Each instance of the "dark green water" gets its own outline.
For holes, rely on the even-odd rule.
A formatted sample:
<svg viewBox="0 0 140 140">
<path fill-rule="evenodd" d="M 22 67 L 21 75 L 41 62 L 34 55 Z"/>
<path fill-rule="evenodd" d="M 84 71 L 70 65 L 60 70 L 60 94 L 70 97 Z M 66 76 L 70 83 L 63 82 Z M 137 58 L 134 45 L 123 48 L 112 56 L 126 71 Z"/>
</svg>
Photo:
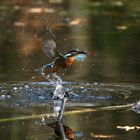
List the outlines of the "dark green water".
<svg viewBox="0 0 140 140">
<path fill-rule="evenodd" d="M 133 139 L 138 140 L 140 135 L 139 133 L 140 129 L 139 123 L 140 121 L 139 114 L 132 110 L 132 107 L 136 101 L 140 98 L 140 85 L 124 84 L 108 84 L 86 83 L 79 83 L 81 82 L 74 83 L 63 83 L 64 87 L 69 91 L 69 95 L 63 117 L 63 121 L 64 125 L 71 127 L 74 132 L 78 132 L 82 134 L 82 138 L 75 138 L 78 139 L 84 139 L 88 140 L 97 139 L 103 139 L 120 140 Z M 52 121 L 54 117 L 50 116 L 53 112 L 54 100 L 51 100 L 52 96 L 51 92 L 54 91 L 54 87 L 48 83 L 27 83 L 25 84 L 4 84 L 0 86 L 1 90 L 0 103 L 0 138 L 3 140 L 16 140 L 20 139 L 35 140 L 50 140 L 59 139 L 54 134 L 53 129 L 46 125 L 42 124 L 42 118 L 45 113 L 45 122 L 48 123 Z M 138 106 L 137 112 L 140 110 Z"/>
<path fill-rule="evenodd" d="M 58 0 L 57 3 L 52 0 L 32 0 L 18 1 L 2 0 L 0 3 L 0 140 L 52 140 L 57 139 L 54 134 L 53 130 L 49 127 L 42 124 L 41 117 L 37 116 L 45 113 L 49 115 L 53 112 L 53 104 L 51 92 L 55 89 L 50 84 L 38 83 L 33 82 L 45 81 L 35 70 L 50 62 L 43 53 L 42 48 L 42 39 L 44 39 L 44 26 L 53 31 L 56 36 L 58 48 L 64 53 L 73 48 L 78 48 L 89 51 L 87 61 L 75 63 L 69 70 L 60 71 L 59 73 L 64 81 L 69 81 L 63 84 L 70 93 L 63 118 L 63 123 L 71 127 L 74 131 L 83 133 L 83 137 L 75 139 L 87 140 L 100 139 L 123 140 L 139 140 L 140 134 L 140 120 L 139 116 L 136 112 L 132 111 L 131 106 L 140 99 L 140 56 L 139 58 L 140 49 L 140 0 L 122 0 L 118 1 L 114 0 L 108 0 L 104 1 L 100 0 L 82 0 L 78 1 L 70 0 Z M 6 118 L 18 118 L 16 120 L 2 120 Z M 34 114 L 37 115 L 34 119 L 29 117 Z M 125 126 L 133 129 L 126 131 Z M 25 115 L 25 119 L 19 119 Z M 45 120 L 51 121 L 50 117 Z"/>
</svg>

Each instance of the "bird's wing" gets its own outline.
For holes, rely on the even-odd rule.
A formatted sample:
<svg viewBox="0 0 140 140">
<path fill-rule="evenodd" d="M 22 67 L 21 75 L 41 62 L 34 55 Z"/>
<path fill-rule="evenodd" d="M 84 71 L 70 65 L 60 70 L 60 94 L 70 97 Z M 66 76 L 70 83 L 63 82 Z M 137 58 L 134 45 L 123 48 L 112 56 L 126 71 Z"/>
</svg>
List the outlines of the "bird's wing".
<svg viewBox="0 0 140 140">
<path fill-rule="evenodd" d="M 56 43 L 53 39 L 49 39 L 45 41 L 44 40 L 43 46 L 44 47 L 42 47 L 44 52 L 46 56 L 50 59 L 54 58 L 56 55 L 56 49 L 57 51 Z"/>
<path fill-rule="evenodd" d="M 45 29 L 45 31 L 43 32 L 45 32 L 43 36 L 43 47 L 42 45 L 43 51 L 48 58 L 51 59 L 56 57 L 57 53 L 57 51 L 56 38 L 54 34 L 51 30 L 47 29 Z"/>
</svg>

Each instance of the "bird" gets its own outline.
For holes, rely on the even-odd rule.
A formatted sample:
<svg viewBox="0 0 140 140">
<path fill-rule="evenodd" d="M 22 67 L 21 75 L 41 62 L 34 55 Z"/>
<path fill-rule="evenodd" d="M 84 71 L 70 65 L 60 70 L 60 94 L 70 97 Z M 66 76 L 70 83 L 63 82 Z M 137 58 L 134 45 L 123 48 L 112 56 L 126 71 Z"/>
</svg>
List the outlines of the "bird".
<svg viewBox="0 0 140 140">
<path fill-rule="evenodd" d="M 62 125 L 64 132 L 65 135 L 68 140 L 74 140 L 75 139 L 75 135 L 72 129 L 68 126 L 62 124 Z M 46 125 L 54 129 L 55 134 L 59 137 L 61 137 L 62 134 L 60 133 L 62 133 L 60 127 L 59 123 L 61 122 L 55 121 L 52 122 Z"/>
<path fill-rule="evenodd" d="M 62 133 L 63 133 L 60 127 L 61 127 L 62 125 L 63 129 L 65 135 L 68 140 L 74 140 L 75 138 L 79 138 L 78 139 L 83 137 L 84 135 L 84 133 L 82 132 L 75 132 L 71 129 L 73 128 L 70 128 L 70 127 L 63 124 L 62 121 L 57 121 L 55 120 L 49 123 L 46 123 L 47 126 L 51 127 L 54 131 L 56 136 L 61 137 L 62 137 Z"/>
<path fill-rule="evenodd" d="M 55 35 L 51 32 L 53 31 L 48 31 L 46 34 L 46 39 L 44 39 L 43 48 L 42 46 L 43 50 L 43 51 L 48 58 L 53 60 L 52 62 L 48 64 L 43 66 L 44 71 L 46 69 L 50 69 L 51 74 L 52 73 L 55 73 L 61 69 L 66 69 L 70 67 L 75 61 L 82 61 L 86 59 L 87 55 L 87 51 L 82 51 L 77 48 L 70 50 L 65 54 L 60 53 L 57 48 Z"/>
</svg>

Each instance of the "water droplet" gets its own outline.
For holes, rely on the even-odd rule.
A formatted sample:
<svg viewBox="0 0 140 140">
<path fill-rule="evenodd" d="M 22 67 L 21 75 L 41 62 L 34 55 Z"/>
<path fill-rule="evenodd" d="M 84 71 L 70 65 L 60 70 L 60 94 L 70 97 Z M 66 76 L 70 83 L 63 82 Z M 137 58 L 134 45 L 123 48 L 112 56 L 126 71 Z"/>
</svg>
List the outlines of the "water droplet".
<svg viewBox="0 0 140 140">
<path fill-rule="evenodd" d="M 42 121 L 43 125 L 46 125 L 45 120 L 45 119 L 42 115 L 41 119 L 41 123 Z"/>
<path fill-rule="evenodd" d="M 22 69 L 24 72 L 25 68 L 25 67 L 23 67 Z"/>
<path fill-rule="evenodd" d="M 96 82 L 94 82 L 94 85 L 98 85 L 98 83 Z"/>
<path fill-rule="evenodd" d="M 38 125 L 38 121 L 35 121 L 35 124 Z"/>
<path fill-rule="evenodd" d="M 23 86 L 27 89 L 30 87 L 27 85 Z"/>
<path fill-rule="evenodd" d="M 13 87 L 13 89 L 15 92 L 18 88 L 17 87 Z"/>
<path fill-rule="evenodd" d="M 6 97 L 6 95 L 2 95 L 1 94 L 0 99 L 5 99 Z"/>
<path fill-rule="evenodd" d="M 65 93 L 64 88 L 62 85 L 58 85 L 57 87 L 56 85 L 56 88 L 54 92 L 53 98 L 55 98 L 59 97 L 61 100 L 63 98 Z"/>
<path fill-rule="evenodd" d="M 11 99 L 11 95 L 7 95 L 8 100 L 10 97 Z"/>
<path fill-rule="evenodd" d="M 19 87 L 20 90 L 24 89 L 22 88 L 24 87 Z"/>
<path fill-rule="evenodd" d="M 35 76 L 33 76 L 32 79 L 35 79 Z"/>
</svg>

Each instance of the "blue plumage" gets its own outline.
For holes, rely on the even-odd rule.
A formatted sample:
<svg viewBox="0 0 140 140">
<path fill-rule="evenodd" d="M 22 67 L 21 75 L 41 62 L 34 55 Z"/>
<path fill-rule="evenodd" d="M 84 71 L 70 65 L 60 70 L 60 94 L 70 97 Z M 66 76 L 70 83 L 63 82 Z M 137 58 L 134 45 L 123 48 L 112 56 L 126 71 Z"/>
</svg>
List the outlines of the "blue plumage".
<svg viewBox="0 0 140 140">
<path fill-rule="evenodd" d="M 77 61 L 82 61 L 86 59 L 87 55 L 85 54 L 78 54 L 74 56 L 76 62 Z"/>
</svg>

